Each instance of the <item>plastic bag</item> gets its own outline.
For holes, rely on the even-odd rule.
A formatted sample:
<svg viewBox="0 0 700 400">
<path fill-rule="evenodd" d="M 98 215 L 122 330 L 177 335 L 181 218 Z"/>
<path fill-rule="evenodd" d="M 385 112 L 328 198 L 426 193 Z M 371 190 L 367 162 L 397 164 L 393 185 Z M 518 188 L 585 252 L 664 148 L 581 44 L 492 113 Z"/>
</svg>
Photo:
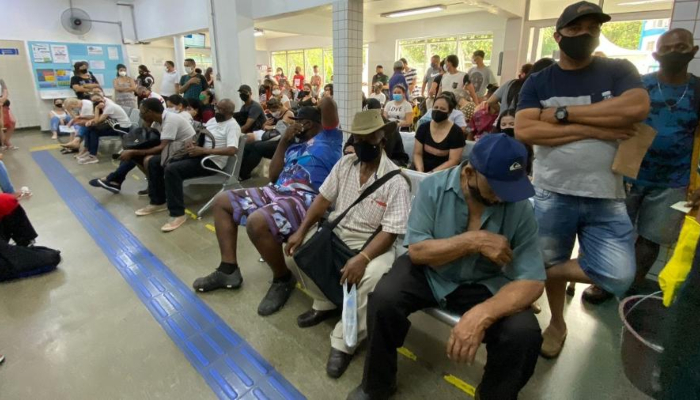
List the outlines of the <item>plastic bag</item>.
<svg viewBox="0 0 700 400">
<path fill-rule="evenodd" d="M 343 291 L 344 295 L 343 304 L 342 319 L 345 344 L 350 348 L 354 348 L 357 344 L 357 294 L 356 285 L 353 284 L 349 293 L 347 287 L 347 281 L 343 285 Z"/>
<path fill-rule="evenodd" d="M 671 258 L 659 275 L 659 284 L 663 292 L 663 303 L 667 308 L 671 305 L 678 291 L 684 282 L 691 269 L 698 241 L 700 238 L 700 223 L 694 218 L 690 216 L 686 216 L 676 247 Z"/>
</svg>

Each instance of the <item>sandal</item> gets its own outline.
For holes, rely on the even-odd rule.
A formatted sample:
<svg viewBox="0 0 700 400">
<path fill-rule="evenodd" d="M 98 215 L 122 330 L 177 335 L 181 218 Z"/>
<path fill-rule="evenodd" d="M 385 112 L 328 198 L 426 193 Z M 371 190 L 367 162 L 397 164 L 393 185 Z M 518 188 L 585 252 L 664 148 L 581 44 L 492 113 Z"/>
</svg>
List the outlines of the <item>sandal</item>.
<svg viewBox="0 0 700 400">
<path fill-rule="evenodd" d="M 542 335 L 543 341 L 541 348 L 540 353 L 544 358 L 551 359 L 557 357 L 561 352 L 568 333 L 566 330 L 561 336 L 557 337 L 553 331 L 550 326 L 546 328 Z"/>
</svg>

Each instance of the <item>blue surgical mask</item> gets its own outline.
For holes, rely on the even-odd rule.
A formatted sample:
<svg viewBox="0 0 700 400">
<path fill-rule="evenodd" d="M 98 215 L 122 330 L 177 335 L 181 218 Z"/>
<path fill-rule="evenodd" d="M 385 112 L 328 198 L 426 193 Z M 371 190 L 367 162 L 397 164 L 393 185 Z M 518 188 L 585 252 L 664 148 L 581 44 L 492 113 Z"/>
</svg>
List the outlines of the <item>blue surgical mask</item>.
<svg viewBox="0 0 700 400">
<path fill-rule="evenodd" d="M 393 100 L 397 102 L 399 102 L 403 100 L 403 95 L 399 94 L 393 94 Z"/>
</svg>

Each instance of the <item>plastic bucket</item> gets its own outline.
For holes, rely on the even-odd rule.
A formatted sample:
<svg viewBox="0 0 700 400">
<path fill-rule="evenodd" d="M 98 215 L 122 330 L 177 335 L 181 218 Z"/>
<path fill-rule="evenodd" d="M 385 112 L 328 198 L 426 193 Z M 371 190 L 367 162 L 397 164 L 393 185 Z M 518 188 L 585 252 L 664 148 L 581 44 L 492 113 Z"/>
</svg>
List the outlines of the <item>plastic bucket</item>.
<svg viewBox="0 0 700 400">
<path fill-rule="evenodd" d="M 636 388 L 650 396 L 656 398 L 660 392 L 658 360 L 663 351 L 662 342 L 662 337 L 665 325 L 666 309 L 663 304 L 663 298 L 656 296 L 631 296 L 623 300 L 619 306 L 619 314 L 623 324 L 621 342 L 621 356 L 625 375 Z"/>
</svg>

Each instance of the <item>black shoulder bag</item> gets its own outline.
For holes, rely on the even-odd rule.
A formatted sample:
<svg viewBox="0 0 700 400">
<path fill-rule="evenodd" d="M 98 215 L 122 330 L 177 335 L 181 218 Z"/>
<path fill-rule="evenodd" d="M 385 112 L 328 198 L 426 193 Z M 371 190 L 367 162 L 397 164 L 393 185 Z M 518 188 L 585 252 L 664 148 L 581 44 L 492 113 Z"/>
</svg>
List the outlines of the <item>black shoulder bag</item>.
<svg viewBox="0 0 700 400">
<path fill-rule="evenodd" d="M 340 271 L 346 264 L 348 260 L 357 255 L 359 251 L 350 249 L 343 241 L 334 234 L 333 230 L 352 208 L 361 202 L 395 176 L 400 174 L 400 170 L 394 170 L 383 176 L 363 191 L 356 201 L 334 220 L 324 222 L 315 234 L 305 243 L 296 250 L 293 257 L 297 265 L 321 290 L 328 300 L 341 308 L 343 301 L 343 291 L 340 281 L 342 275 Z M 382 226 L 379 226 L 362 248 L 366 247 L 381 230 Z"/>
</svg>

